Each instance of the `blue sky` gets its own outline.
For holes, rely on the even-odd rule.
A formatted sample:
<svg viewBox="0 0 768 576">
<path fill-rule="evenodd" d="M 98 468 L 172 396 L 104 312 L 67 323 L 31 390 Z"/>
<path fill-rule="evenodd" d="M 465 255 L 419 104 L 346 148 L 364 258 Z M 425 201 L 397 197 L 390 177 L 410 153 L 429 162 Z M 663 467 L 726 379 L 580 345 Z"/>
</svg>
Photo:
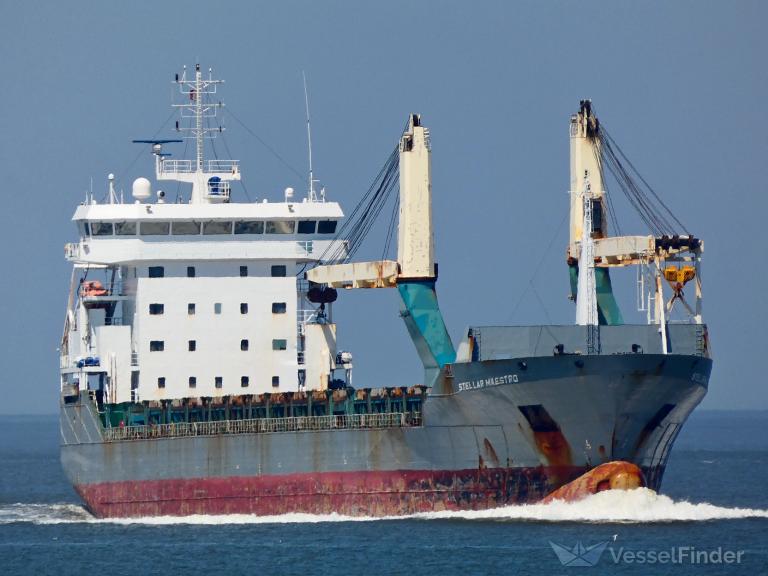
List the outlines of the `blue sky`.
<svg viewBox="0 0 768 576">
<path fill-rule="evenodd" d="M 434 210 L 440 272 L 439 297 L 450 332 L 456 341 L 469 324 L 572 323 L 565 256 L 568 176 L 568 120 L 582 98 L 592 98 L 601 120 L 670 207 L 704 243 L 705 312 L 715 353 L 715 367 L 705 408 L 768 408 L 766 365 L 765 229 L 768 144 L 768 37 L 763 30 L 768 11 L 761 2 L 295 2 L 30 2 L 0 1 L 0 52 L 3 56 L 0 156 L 4 177 L 1 225 L 6 272 L 2 285 L 2 413 L 55 412 L 58 398 L 57 347 L 62 328 L 69 276 L 62 246 L 76 236 L 69 218 L 92 180 L 97 197 L 105 190 L 107 173 L 115 172 L 127 192 L 134 177 L 152 174 L 151 158 L 129 141 L 155 134 L 170 113 L 170 78 L 184 64 L 210 66 L 227 81 L 222 95 L 229 108 L 295 169 L 306 171 L 306 149 L 301 72 L 306 70 L 311 96 L 315 168 L 330 196 L 350 211 L 385 161 L 409 112 L 419 112 L 432 133 Z M 344 292 L 336 309 L 341 344 L 354 353 L 357 386 L 410 385 L 421 380 L 420 365 L 398 314 L 395 291 Z M 241 162 L 250 195 L 278 200 L 286 186 L 304 188 L 298 176 L 235 122 L 226 118 L 228 147 Z M 636 320 L 631 273 L 618 279 L 626 318 Z M 620 196 L 615 200 L 625 232 L 645 233 Z M 359 257 L 380 257 L 385 232 L 379 228 Z"/>
</svg>

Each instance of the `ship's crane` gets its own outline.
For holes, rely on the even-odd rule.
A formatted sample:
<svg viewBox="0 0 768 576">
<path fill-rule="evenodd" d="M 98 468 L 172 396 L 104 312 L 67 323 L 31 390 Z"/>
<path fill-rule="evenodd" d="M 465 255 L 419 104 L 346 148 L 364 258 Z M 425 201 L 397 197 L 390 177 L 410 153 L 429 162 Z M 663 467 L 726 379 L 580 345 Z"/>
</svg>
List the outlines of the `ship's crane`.
<svg viewBox="0 0 768 576">
<path fill-rule="evenodd" d="M 702 290 L 700 276 L 700 262 L 704 243 L 693 235 L 682 233 L 686 228 L 634 168 L 597 119 L 590 100 L 581 100 L 579 112 L 570 119 L 570 239 L 568 249 L 568 261 L 571 277 L 571 298 L 577 302 L 576 323 L 588 326 L 623 324 L 623 318 L 613 294 L 609 268 L 638 266 L 638 309 L 647 312 L 647 322 L 659 324 L 664 350 L 667 351 L 666 323 L 675 303 L 679 300 L 694 323 L 702 324 Z M 605 168 L 611 172 L 630 203 L 653 234 L 643 236 L 609 235 L 608 224 L 609 217 L 617 224 L 605 185 Z M 686 283 L 695 280 L 695 306 L 685 301 L 682 289 Z M 666 303 L 663 291 L 663 278 L 669 281 L 674 295 Z"/>
<path fill-rule="evenodd" d="M 455 350 L 447 331 L 437 300 L 435 285 L 437 278 L 437 266 L 434 259 L 434 240 L 432 220 L 431 181 L 431 154 L 428 128 L 422 127 L 420 116 L 412 113 L 399 144 L 399 163 L 400 183 L 397 261 L 388 260 L 322 265 L 308 271 L 306 277 L 312 282 L 336 288 L 397 288 L 402 300 L 401 313 L 425 368 L 427 386 L 434 380 L 440 367 L 455 360 Z"/>
</svg>

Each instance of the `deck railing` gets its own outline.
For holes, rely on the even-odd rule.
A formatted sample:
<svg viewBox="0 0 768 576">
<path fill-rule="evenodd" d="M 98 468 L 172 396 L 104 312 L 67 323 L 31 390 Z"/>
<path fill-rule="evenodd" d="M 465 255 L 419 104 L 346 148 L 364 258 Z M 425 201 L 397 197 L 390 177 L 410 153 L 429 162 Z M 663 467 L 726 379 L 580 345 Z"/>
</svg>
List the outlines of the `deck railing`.
<svg viewBox="0 0 768 576">
<path fill-rule="evenodd" d="M 359 414 L 273 418 L 161 424 L 116 427 L 106 428 L 104 434 L 105 441 L 111 442 L 115 441 L 198 436 L 217 436 L 221 435 L 331 430 L 397 428 L 421 425 L 421 416 L 417 413 L 378 413 L 374 414 Z"/>
<path fill-rule="evenodd" d="M 182 173 L 192 173 L 197 170 L 197 166 L 196 162 L 190 159 L 163 159 L 161 163 L 161 173 L 165 174 Z M 206 173 L 220 173 L 237 174 L 239 171 L 239 160 L 234 160 L 212 159 L 205 162 L 203 168 Z"/>
</svg>

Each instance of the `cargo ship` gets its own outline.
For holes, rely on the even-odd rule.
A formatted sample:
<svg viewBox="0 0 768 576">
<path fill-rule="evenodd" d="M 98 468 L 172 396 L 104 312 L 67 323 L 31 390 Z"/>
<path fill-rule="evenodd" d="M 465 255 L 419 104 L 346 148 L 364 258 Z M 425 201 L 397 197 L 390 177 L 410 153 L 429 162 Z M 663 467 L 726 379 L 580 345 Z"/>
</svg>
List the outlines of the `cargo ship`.
<svg viewBox="0 0 768 576">
<path fill-rule="evenodd" d="M 673 443 L 687 417 L 706 394 L 712 364 L 707 329 L 702 319 L 701 240 L 675 227 L 677 222 L 657 195 L 643 187 L 585 99 L 570 120 L 570 235 L 566 261 L 576 322 L 541 326 L 469 326 L 454 345 L 436 299 L 437 268 L 432 220 L 431 147 L 429 131 L 414 113 L 375 183 L 349 216 L 318 187 L 310 165 L 306 195 L 289 188 L 276 200 L 234 202 L 231 189 L 241 178 L 240 161 L 206 156 L 213 137 L 222 135 L 217 123 L 221 82 L 198 67 L 175 76 L 179 134 L 194 143 L 193 159 L 174 158 L 167 151 L 177 140 L 139 140 L 154 154 L 154 183 L 142 176 L 132 183 L 132 199 L 125 201 L 111 174 L 104 200 L 97 202 L 90 193 L 72 216 L 80 238 L 64 248 L 73 267 L 60 353 L 61 459 L 65 473 L 89 510 L 98 517 L 134 517 L 163 515 L 304 513 L 385 516 L 440 510 L 481 509 L 538 501 L 606 462 L 628 462 L 642 471 L 642 483 L 658 491 Z M 424 368 L 421 385 L 384 386 L 352 381 L 353 353 L 338 346 L 333 309 L 342 305 L 345 289 L 394 289 L 399 299 L 402 319 Z M 614 213 L 604 182 L 611 169 L 653 233 L 643 236 L 610 236 L 607 223 Z M 387 199 L 398 208 L 389 230 L 398 255 L 395 259 L 356 263 L 352 256 Z M 613 292 L 610 271 L 622 267 L 635 267 L 641 323 L 626 324 Z M 173 203 L 158 186 L 171 181 L 180 193 Z M 685 285 L 692 286 L 693 298 L 685 299 Z"/>
</svg>

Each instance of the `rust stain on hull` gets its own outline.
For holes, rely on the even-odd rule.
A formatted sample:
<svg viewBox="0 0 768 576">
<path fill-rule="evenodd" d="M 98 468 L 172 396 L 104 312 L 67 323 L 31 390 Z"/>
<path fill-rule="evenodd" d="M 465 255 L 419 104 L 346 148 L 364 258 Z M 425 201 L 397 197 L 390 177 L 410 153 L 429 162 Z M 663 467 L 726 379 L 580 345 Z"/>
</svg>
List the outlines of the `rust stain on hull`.
<svg viewBox="0 0 768 576">
<path fill-rule="evenodd" d="M 538 501 L 553 489 L 552 478 L 564 477 L 575 478 L 585 471 L 581 468 L 556 469 L 551 467 L 529 468 L 490 468 L 449 471 L 420 470 L 376 472 L 330 472 L 315 474 L 133 481 L 80 485 L 75 487 L 92 513 L 100 517 L 135 517 L 164 515 L 229 514 L 278 515 L 287 513 L 338 514 L 354 516 L 391 516 L 433 511 L 486 509 L 507 505 Z"/>
</svg>

